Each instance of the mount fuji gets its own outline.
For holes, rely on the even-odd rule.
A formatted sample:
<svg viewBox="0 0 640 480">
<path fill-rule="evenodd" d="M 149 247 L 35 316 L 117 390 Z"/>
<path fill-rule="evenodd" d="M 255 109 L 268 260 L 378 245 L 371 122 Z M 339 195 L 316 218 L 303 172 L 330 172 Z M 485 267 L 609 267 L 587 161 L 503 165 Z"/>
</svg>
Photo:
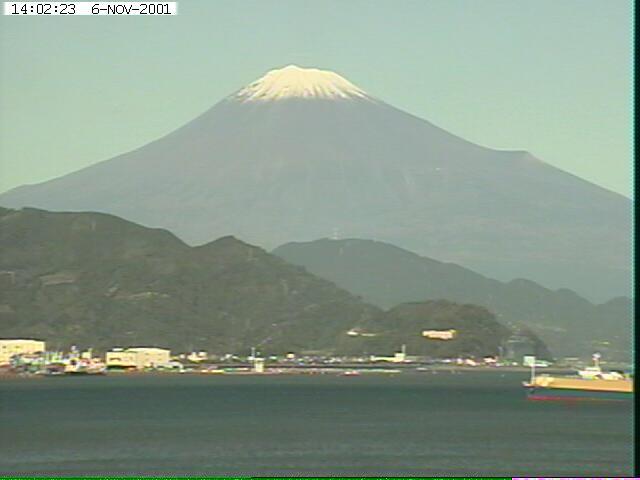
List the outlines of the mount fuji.
<svg viewBox="0 0 640 480">
<path fill-rule="evenodd" d="M 304 241 L 333 236 L 382 240 L 439 260 L 455 262 L 502 280 L 525 277 L 554 288 L 568 287 L 597 300 L 630 293 L 630 200 L 554 167 L 523 151 L 502 151 L 478 146 L 371 96 L 336 73 L 290 66 L 275 70 L 224 99 L 203 114 L 169 134 L 135 150 L 47 182 L 19 187 L 0 195 L 0 205 L 15 208 L 28 206 L 60 211 L 94 211 L 111 213 L 148 226 L 167 228 L 193 245 L 229 234 L 270 249 L 290 241 Z"/>
</svg>

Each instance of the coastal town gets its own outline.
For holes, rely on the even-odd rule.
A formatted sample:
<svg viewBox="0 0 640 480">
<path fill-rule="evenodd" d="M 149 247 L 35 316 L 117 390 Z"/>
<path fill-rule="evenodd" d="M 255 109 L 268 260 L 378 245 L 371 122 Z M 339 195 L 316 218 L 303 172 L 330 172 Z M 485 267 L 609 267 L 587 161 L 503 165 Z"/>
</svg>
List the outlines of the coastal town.
<svg viewBox="0 0 640 480">
<path fill-rule="evenodd" d="M 471 369 L 477 370 L 501 368 L 507 370 L 536 368 L 560 370 L 584 367 L 585 360 L 577 358 L 566 358 L 552 362 L 537 359 L 529 354 L 518 359 L 489 356 L 481 358 L 462 357 L 452 358 L 433 358 L 408 354 L 403 344 L 393 355 L 343 356 L 288 352 L 284 355 L 263 355 L 254 348 L 243 354 L 212 354 L 205 351 L 173 352 L 169 349 L 152 346 L 115 347 L 100 353 L 90 348 L 82 349 L 72 345 L 67 351 L 48 349 L 45 341 L 34 339 L 0 339 L 0 376 L 102 375 L 116 372 L 141 373 L 261 374 L 326 373 L 353 375 L 364 373 L 399 373 L 409 371 L 422 372 L 427 371 Z"/>
</svg>

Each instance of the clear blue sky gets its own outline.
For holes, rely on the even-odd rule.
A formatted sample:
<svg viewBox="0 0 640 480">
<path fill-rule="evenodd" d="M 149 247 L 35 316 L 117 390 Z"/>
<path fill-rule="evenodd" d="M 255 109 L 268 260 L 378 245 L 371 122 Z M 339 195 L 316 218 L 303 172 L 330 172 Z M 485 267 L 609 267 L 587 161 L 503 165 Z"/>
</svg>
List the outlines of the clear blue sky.
<svg viewBox="0 0 640 480">
<path fill-rule="evenodd" d="M 180 0 L 178 17 L 0 17 L 0 191 L 53 178 L 137 147 L 175 129 L 232 92 L 272 69 L 292 63 L 334 70 L 374 96 L 432 122 L 471 141 L 495 148 L 528 150 L 545 161 L 595 183 L 629 196 L 631 187 L 631 121 L 632 3 L 624 0 L 322 0 Z"/>
</svg>

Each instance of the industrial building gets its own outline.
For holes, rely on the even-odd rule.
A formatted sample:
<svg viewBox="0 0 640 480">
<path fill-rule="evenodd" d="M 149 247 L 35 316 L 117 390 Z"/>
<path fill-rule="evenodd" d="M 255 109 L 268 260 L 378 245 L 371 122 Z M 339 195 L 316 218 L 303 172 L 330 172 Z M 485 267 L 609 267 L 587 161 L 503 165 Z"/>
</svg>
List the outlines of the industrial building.
<svg viewBox="0 0 640 480">
<path fill-rule="evenodd" d="M 458 332 L 454 329 L 449 329 L 447 330 L 425 330 L 422 332 L 422 336 L 429 339 L 445 340 L 449 340 L 454 339 Z"/>
<path fill-rule="evenodd" d="M 12 356 L 17 355 L 25 355 L 39 353 L 45 351 L 45 343 L 44 341 L 29 339 L 0 339 L 0 365 L 7 364 L 9 363 Z"/>
<path fill-rule="evenodd" d="M 401 363 L 409 361 L 406 354 L 406 345 L 402 345 L 400 352 L 394 352 L 394 356 L 390 357 L 386 356 L 379 356 L 371 355 L 369 360 L 373 362 L 380 362 L 380 361 L 396 363 Z"/>
<path fill-rule="evenodd" d="M 156 347 L 134 347 L 126 349 L 116 348 L 106 353 L 106 362 L 107 368 L 138 369 L 160 367 L 169 365 L 171 358 L 171 354 L 170 350 Z"/>
</svg>

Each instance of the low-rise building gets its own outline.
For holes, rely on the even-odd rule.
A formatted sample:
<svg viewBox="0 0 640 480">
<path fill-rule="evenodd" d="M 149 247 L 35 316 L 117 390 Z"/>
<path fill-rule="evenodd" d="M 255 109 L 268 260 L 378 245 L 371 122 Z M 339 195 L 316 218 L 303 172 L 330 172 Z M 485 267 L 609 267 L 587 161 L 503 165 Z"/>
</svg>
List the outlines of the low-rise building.
<svg viewBox="0 0 640 480">
<path fill-rule="evenodd" d="M 154 347 L 133 347 L 127 349 L 127 352 L 131 352 L 135 354 L 138 368 L 164 366 L 169 364 L 171 360 L 171 353 L 169 349 L 166 349 Z"/>
<path fill-rule="evenodd" d="M 380 361 L 396 363 L 403 363 L 408 361 L 406 353 L 406 345 L 402 345 L 400 352 L 395 352 L 392 357 L 384 356 L 379 356 L 371 355 L 369 360 L 373 362 L 380 362 Z"/>
<path fill-rule="evenodd" d="M 205 361 L 208 359 L 208 355 L 206 351 L 200 351 L 196 352 L 194 351 L 192 352 L 186 356 L 186 359 L 191 362 L 196 363 Z"/>
<path fill-rule="evenodd" d="M 354 337 L 360 336 L 363 337 L 374 337 L 378 335 L 375 333 L 365 332 L 358 329 L 352 329 L 348 331 L 347 330 L 347 335 Z"/>
<path fill-rule="evenodd" d="M 165 366 L 169 365 L 171 358 L 171 354 L 170 350 L 156 347 L 133 347 L 125 349 L 116 348 L 106 353 L 106 359 L 107 368 L 121 368 L 128 369 L 132 368 L 139 369 Z"/>
<path fill-rule="evenodd" d="M 120 348 L 114 348 L 113 350 L 106 352 L 105 357 L 105 362 L 108 368 L 113 368 L 132 369 L 137 368 L 136 355 L 134 352 L 128 352 L 127 350 Z"/>
<path fill-rule="evenodd" d="M 265 362 L 263 358 L 254 358 L 253 365 L 254 363 L 254 372 L 257 373 L 264 373 L 264 366 Z"/>
<path fill-rule="evenodd" d="M 458 332 L 454 329 L 448 329 L 446 330 L 426 330 L 422 332 L 422 336 L 429 339 L 442 340 L 449 340 L 454 339 Z"/>
<path fill-rule="evenodd" d="M 31 339 L 0 339 L 0 365 L 8 364 L 14 355 L 28 355 L 38 353 L 45 352 L 45 342 L 43 341 Z"/>
</svg>

